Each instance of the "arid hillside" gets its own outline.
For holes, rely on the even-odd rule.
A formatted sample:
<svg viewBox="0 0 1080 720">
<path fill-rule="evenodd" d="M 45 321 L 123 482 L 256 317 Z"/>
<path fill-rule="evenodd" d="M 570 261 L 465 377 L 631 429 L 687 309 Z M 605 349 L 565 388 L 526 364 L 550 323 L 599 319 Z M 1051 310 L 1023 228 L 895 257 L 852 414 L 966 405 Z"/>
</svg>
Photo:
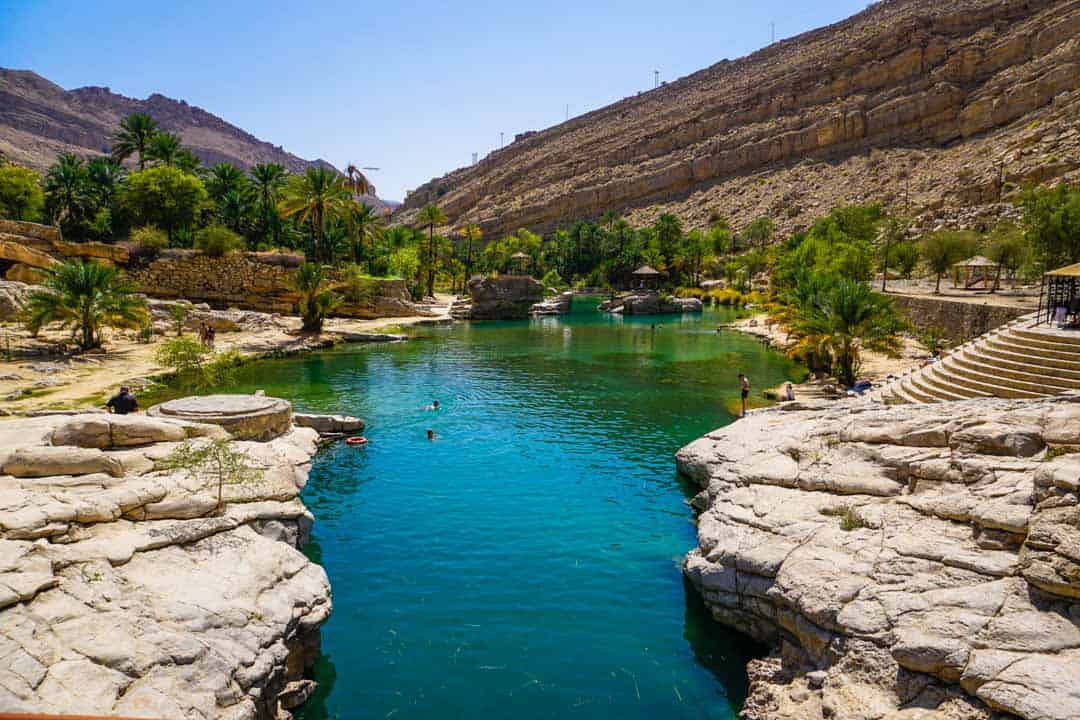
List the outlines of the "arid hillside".
<svg viewBox="0 0 1080 720">
<path fill-rule="evenodd" d="M 660 211 L 675 211 L 690 225 L 704 225 L 711 211 L 726 213 L 737 227 L 762 214 L 773 217 L 782 231 L 803 227 L 835 205 L 874 200 L 918 216 L 923 223 L 996 213 L 1000 202 L 1023 183 L 1080 179 L 1080 0 L 955 0 L 885 0 L 844 21 L 777 43 L 735 62 L 725 60 L 692 75 L 536 133 L 526 133 L 477 164 L 431 181 L 410 194 L 399 216 L 408 220 L 410 211 L 434 201 L 445 209 L 454 225 L 478 222 L 488 237 L 523 227 L 544 230 L 613 209 L 640 223 L 651 221 Z"/>
<path fill-rule="evenodd" d="M 40 171 L 47 169 L 61 152 L 72 152 L 82 155 L 108 151 L 120 119 L 134 112 L 146 113 L 157 120 L 162 129 L 179 135 L 184 146 L 189 148 L 207 164 L 229 162 L 245 169 L 257 163 L 277 162 L 293 172 L 301 172 L 312 164 L 330 165 L 322 160 L 308 161 L 287 152 L 282 148 L 261 140 L 201 108 L 156 93 L 143 100 L 125 97 L 102 87 L 85 87 L 68 91 L 32 72 L 0 68 L 0 149 L 12 160 Z"/>
</svg>

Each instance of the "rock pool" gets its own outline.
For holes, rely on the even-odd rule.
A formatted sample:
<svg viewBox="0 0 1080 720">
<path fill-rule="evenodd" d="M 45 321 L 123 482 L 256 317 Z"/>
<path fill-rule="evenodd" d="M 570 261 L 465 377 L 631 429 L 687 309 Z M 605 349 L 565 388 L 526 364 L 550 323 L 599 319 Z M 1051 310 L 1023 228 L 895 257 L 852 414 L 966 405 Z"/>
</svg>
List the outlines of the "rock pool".
<svg viewBox="0 0 1080 720">
<path fill-rule="evenodd" d="M 751 337 L 714 329 L 731 315 L 718 311 L 682 316 L 619 318 L 595 313 L 595 303 L 579 303 L 571 316 L 518 322 L 459 324 L 418 329 L 409 343 L 351 348 L 245 366 L 236 387 L 291 399 L 298 409 L 349 413 L 366 419 L 370 443 L 361 449 L 338 444 L 320 453 L 303 497 L 317 519 L 307 554 L 325 566 L 334 590 L 334 614 L 323 629 L 323 654 L 315 672 L 321 688 L 297 715 L 303 718 L 621 718 L 734 718 L 745 694 L 745 663 L 756 648 L 712 620 L 680 575 L 679 560 L 696 542 L 685 482 L 675 474 L 672 453 L 711 429 L 731 422 L 739 370 L 749 373 L 756 392 L 792 374 L 792 364 Z M 443 404 L 438 412 L 423 409 L 434 398 Z"/>
</svg>

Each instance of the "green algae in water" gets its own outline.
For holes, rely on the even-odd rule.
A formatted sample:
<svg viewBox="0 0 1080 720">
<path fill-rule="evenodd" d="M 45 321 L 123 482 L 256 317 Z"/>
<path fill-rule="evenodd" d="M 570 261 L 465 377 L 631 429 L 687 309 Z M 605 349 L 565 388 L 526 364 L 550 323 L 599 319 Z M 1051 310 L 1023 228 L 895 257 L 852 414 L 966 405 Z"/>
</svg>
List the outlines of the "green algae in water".
<svg viewBox="0 0 1080 720">
<path fill-rule="evenodd" d="M 334 445 L 317 457 L 303 498 L 317 519 L 307 554 L 325 567 L 333 586 L 334 613 L 323 629 L 323 653 L 314 670 L 320 690 L 296 715 L 305 720 L 329 718 L 734 718 L 746 694 L 745 663 L 758 648 L 714 621 L 681 576 L 679 561 L 697 541 L 686 500 L 697 490 L 674 472 L 673 451 L 733 418 L 726 406 L 738 399 L 737 372 L 747 372 L 755 388 L 774 387 L 795 372 L 790 362 L 746 335 L 714 330 L 732 314 L 720 311 L 676 318 L 620 318 L 601 315 L 589 309 L 565 318 L 416 329 L 410 343 L 344 349 L 241 367 L 239 390 L 261 390 L 293 400 L 299 409 L 350 413 L 367 419 L 369 444 L 362 448 Z M 438 412 L 422 410 L 434 398 L 443 404 Z M 436 431 L 437 441 L 425 440 L 428 427 Z"/>
</svg>

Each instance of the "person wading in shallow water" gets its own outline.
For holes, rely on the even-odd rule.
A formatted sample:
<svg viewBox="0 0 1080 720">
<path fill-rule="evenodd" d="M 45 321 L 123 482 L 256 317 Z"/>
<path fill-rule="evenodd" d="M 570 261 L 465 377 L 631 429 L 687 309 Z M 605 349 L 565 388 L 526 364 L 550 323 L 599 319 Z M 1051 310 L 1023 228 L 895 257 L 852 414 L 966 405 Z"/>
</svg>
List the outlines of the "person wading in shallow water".
<svg viewBox="0 0 1080 720">
<path fill-rule="evenodd" d="M 131 413 L 138 410 L 138 401 L 128 386 L 120 387 L 119 393 L 111 398 L 106 404 L 108 412 L 122 415 Z"/>
<path fill-rule="evenodd" d="M 750 385 L 748 378 L 743 373 L 739 373 L 741 401 L 741 413 L 740 417 L 745 417 L 747 412 L 747 399 L 749 395 Z"/>
</svg>

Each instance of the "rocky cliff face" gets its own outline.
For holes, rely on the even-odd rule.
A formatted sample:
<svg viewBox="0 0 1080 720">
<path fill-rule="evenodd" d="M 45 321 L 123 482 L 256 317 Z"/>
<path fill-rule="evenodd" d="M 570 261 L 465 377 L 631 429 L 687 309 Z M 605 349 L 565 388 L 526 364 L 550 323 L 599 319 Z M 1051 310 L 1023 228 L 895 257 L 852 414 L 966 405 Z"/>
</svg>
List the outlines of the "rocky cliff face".
<svg viewBox="0 0 1080 720">
<path fill-rule="evenodd" d="M 827 409 L 758 412 L 687 446 L 677 453 L 678 468 L 705 488 L 697 498 L 699 547 L 686 558 L 684 569 L 718 620 L 773 645 L 771 657 L 750 664 L 751 690 L 744 716 L 752 720 L 888 719 L 987 719 L 1003 713 L 1033 720 L 1080 718 L 1080 395 L 1035 401 L 976 401 L 925 406 L 835 405 Z"/>
<path fill-rule="evenodd" d="M 614 208 L 643 223 L 662 211 L 675 211 L 693 225 L 704 225 L 712 209 L 728 214 L 739 227 L 758 215 L 771 215 L 783 231 L 802 227 L 837 204 L 872 200 L 927 213 L 927 222 L 976 205 L 975 215 L 998 212 L 994 205 L 1016 184 L 1063 178 L 1080 179 L 1080 91 L 1080 8 L 1074 0 L 967 0 L 945 3 L 922 0 L 885 0 L 843 22 L 777 43 L 737 61 L 724 61 L 692 75 L 545 130 L 523 136 L 478 163 L 427 183 L 408 196 L 406 211 L 437 201 L 456 225 L 475 221 L 490 235 L 526 227 L 539 230 Z"/>
<path fill-rule="evenodd" d="M 221 427 L 175 419 L 90 414 L 20 419 L 0 422 L 0 659 L 0 708 L 6 711 L 144 717 L 280 720 L 311 691 L 312 683 L 301 678 L 318 653 L 319 627 L 332 610 L 326 573 L 301 553 L 313 519 L 298 497 L 317 443 L 315 430 L 290 426 L 287 403 L 278 400 L 271 420 L 284 420 L 287 431 L 263 442 L 234 440 L 229 444 L 263 472 L 258 479 L 224 487 L 224 505 L 218 508 L 216 480 L 198 473 L 159 470 L 155 464 L 190 437 L 197 444 L 228 435 Z M 252 397 L 243 410 L 252 411 L 269 399 Z"/>
<path fill-rule="evenodd" d="M 82 155 L 108 152 L 120 120 L 127 115 L 137 112 L 149 114 L 166 130 L 180 136 L 184 146 L 188 147 L 206 163 L 229 162 L 244 169 L 258 163 L 277 162 L 293 172 L 300 172 L 312 165 L 330 165 L 323 160 L 307 161 L 258 138 L 198 107 L 156 93 L 142 100 L 120 96 L 103 87 L 88 87 L 67 91 L 32 72 L 0 68 L 0 148 L 12 161 L 43 171 L 64 151 Z"/>
</svg>

